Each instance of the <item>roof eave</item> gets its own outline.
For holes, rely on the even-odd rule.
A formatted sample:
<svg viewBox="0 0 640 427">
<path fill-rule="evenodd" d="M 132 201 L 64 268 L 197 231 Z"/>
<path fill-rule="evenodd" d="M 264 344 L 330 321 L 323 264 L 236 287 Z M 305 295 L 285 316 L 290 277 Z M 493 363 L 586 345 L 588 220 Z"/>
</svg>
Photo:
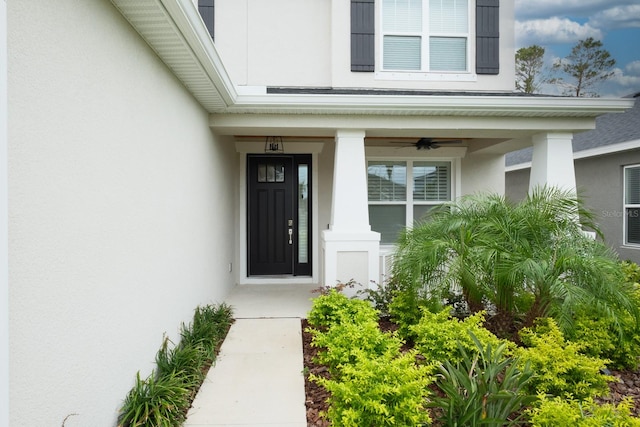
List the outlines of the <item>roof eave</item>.
<svg viewBox="0 0 640 427">
<path fill-rule="evenodd" d="M 530 117 L 595 117 L 608 113 L 623 112 L 633 106 L 633 100 L 618 98 L 570 98 L 548 97 L 479 96 L 475 94 L 467 96 L 435 95 L 421 96 L 415 95 L 333 95 L 263 94 L 265 95 L 239 95 L 235 104 L 219 112 L 234 113 L 257 113 L 261 112 L 294 114 L 307 113 L 330 114 L 382 114 L 429 115 Z"/>
<path fill-rule="evenodd" d="M 211 113 L 307 114 L 387 115 L 476 116 L 539 117 L 561 118 L 566 117 L 595 117 L 608 113 L 622 112 L 633 106 L 633 99 L 578 98 L 506 96 L 486 96 L 475 94 L 467 96 L 433 95 L 291 94 L 268 94 L 266 90 L 248 91 L 234 85 L 197 9 L 192 0 L 111 0 L 115 6 L 205 109 Z"/>
</svg>

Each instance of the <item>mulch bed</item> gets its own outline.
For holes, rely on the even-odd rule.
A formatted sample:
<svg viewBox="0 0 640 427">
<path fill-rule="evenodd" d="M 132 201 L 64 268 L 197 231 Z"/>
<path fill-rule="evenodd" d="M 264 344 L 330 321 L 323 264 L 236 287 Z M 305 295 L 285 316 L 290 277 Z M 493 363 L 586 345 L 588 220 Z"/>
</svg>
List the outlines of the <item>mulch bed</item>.
<svg viewBox="0 0 640 427">
<path fill-rule="evenodd" d="M 630 398 L 633 400 L 634 404 L 631 411 L 635 417 L 640 417 L 640 371 L 612 371 L 611 375 L 619 379 L 618 382 L 609 383 L 610 395 L 608 396 L 597 399 L 599 402 L 606 403 L 618 403 L 626 398 Z"/>
<path fill-rule="evenodd" d="M 312 335 L 305 331 L 308 326 L 307 319 L 302 319 L 301 323 L 302 329 L 305 378 L 307 427 L 330 427 L 332 423 L 321 417 L 321 413 L 328 410 L 327 400 L 330 393 L 322 387 L 308 380 L 308 374 L 312 373 L 318 376 L 328 377 L 328 371 L 326 367 L 315 363 L 314 358 L 319 350 L 311 346 Z M 611 392 L 609 396 L 597 399 L 600 403 L 618 403 L 627 398 L 633 399 L 634 405 L 632 412 L 635 417 L 640 417 L 640 371 L 612 371 L 611 375 L 619 379 L 619 382 L 613 382 L 609 384 Z M 398 327 L 392 322 L 383 318 L 380 322 L 381 329 L 387 331 L 394 330 Z"/>
<path fill-rule="evenodd" d="M 305 375 L 305 383 L 307 423 L 308 427 L 326 427 L 331 425 L 329 421 L 321 417 L 320 413 L 328 409 L 327 399 L 329 398 L 329 392 L 322 387 L 308 380 L 308 374 L 312 373 L 318 376 L 328 377 L 328 370 L 325 366 L 314 363 L 314 358 L 320 349 L 311 346 L 312 337 L 310 333 L 306 332 L 308 324 L 306 319 L 302 319 L 303 352 Z"/>
</svg>

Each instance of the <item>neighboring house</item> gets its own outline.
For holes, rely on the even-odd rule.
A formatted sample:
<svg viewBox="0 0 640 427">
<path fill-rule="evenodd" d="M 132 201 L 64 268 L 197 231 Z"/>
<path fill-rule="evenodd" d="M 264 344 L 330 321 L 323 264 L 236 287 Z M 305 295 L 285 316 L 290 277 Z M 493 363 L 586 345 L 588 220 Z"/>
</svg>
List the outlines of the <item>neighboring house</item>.
<svg viewBox="0 0 640 427">
<path fill-rule="evenodd" d="M 618 253 L 621 259 L 640 263 L 640 92 L 628 97 L 635 100 L 634 107 L 622 114 L 607 114 L 597 118 L 595 129 L 575 135 L 573 139 L 573 153 L 575 173 L 578 193 L 584 200 L 588 209 L 592 211 L 608 245 Z M 507 154 L 506 159 L 506 182 L 505 195 L 513 200 L 519 200 L 524 198 L 529 188 L 529 178 L 533 150 L 529 148 Z"/>
<path fill-rule="evenodd" d="M 164 332 L 177 341 L 179 323 L 189 320 L 196 305 L 223 300 L 233 285 L 286 283 L 331 284 L 352 279 L 365 285 L 378 280 L 397 233 L 433 206 L 478 191 L 504 192 L 504 154 L 532 144 L 539 159 L 532 172 L 533 182 L 572 186 L 571 135 L 593 128 L 596 116 L 630 109 L 632 100 L 531 97 L 514 93 L 514 0 L 424 0 L 420 3 L 389 0 L 209 0 L 198 7 L 192 0 L 59 0 L 53 1 L 1 0 L 0 7 L 0 90 L 0 133 L 8 164 L 0 189 L 7 233 L 3 232 L 5 276 L 0 295 L 9 312 L 0 343 L 1 385 L 0 417 L 8 417 L 12 426 L 59 426 L 68 414 L 67 426 L 114 426 L 118 410 L 138 370 L 149 375 Z M 412 147 L 421 138 L 460 140 L 433 150 Z"/>
</svg>

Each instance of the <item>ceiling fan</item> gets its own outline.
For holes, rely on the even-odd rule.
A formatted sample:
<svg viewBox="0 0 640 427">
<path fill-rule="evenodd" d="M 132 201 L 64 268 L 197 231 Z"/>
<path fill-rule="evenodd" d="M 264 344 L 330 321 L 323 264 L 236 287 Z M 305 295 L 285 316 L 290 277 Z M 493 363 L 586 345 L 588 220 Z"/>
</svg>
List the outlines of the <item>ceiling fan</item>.
<svg viewBox="0 0 640 427">
<path fill-rule="evenodd" d="M 415 147 L 419 150 L 424 149 L 428 150 L 440 148 L 442 145 L 451 144 L 459 144 L 463 142 L 461 139 L 448 139 L 426 138 L 421 138 L 416 141 L 410 144 Z"/>
</svg>

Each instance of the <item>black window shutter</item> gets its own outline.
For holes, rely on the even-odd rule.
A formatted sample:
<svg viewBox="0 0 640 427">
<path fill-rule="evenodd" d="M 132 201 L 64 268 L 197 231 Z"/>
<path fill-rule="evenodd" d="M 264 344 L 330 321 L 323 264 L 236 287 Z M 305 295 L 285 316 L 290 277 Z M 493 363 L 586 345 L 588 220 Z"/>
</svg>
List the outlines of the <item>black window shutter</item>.
<svg viewBox="0 0 640 427">
<path fill-rule="evenodd" d="M 490 74 L 494 75 L 499 74 L 499 0 L 476 0 L 476 74 Z"/>
<path fill-rule="evenodd" d="M 375 61 L 375 50 L 374 46 L 375 30 L 375 5 L 374 0 L 351 0 L 351 71 L 358 72 L 369 72 L 374 71 Z"/>
<path fill-rule="evenodd" d="M 214 0 L 198 0 L 198 9 L 201 16 L 210 34 L 212 39 L 214 38 Z"/>
</svg>

